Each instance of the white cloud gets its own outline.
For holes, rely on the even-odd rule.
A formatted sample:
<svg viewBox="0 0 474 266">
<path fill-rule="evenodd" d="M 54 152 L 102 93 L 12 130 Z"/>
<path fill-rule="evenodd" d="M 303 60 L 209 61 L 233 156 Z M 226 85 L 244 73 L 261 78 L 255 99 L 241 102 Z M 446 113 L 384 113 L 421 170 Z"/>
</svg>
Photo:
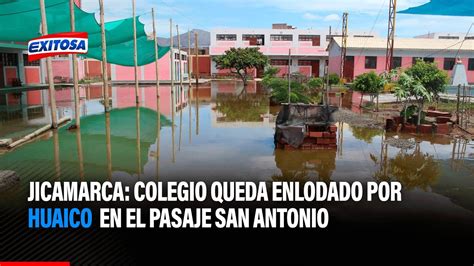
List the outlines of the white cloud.
<svg viewBox="0 0 474 266">
<path fill-rule="evenodd" d="M 321 18 L 320 16 L 307 12 L 303 14 L 303 18 L 309 20 L 316 20 Z"/>
<path fill-rule="evenodd" d="M 340 16 L 337 14 L 332 14 L 325 16 L 323 20 L 326 22 L 337 21 L 341 20 Z"/>
</svg>

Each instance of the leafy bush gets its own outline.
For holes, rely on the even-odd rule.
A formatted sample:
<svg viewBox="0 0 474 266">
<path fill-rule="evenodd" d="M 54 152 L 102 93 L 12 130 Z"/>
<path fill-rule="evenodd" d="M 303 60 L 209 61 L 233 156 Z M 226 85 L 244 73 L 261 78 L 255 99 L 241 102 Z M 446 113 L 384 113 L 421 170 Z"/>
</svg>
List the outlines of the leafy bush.
<svg viewBox="0 0 474 266">
<path fill-rule="evenodd" d="M 338 75 L 334 73 L 330 73 L 328 77 L 329 81 L 329 85 L 338 85 L 340 83 L 340 79 Z M 324 82 L 326 82 L 326 78 L 325 76 Z"/>
<path fill-rule="evenodd" d="M 272 96 L 274 100 L 280 103 L 288 102 L 288 82 L 286 79 L 276 78 L 272 78 L 267 81 L 268 87 L 272 89 Z M 311 98 L 306 95 L 302 84 L 294 81 L 291 81 L 291 103 L 311 103 Z"/>
<path fill-rule="evenodd" d="M 307 83 L 308 88 L 313 90 L 316 89 L 322 89 L 324 86 L 324 81 L 320 78 L 311 78 Z"/>
</svg>

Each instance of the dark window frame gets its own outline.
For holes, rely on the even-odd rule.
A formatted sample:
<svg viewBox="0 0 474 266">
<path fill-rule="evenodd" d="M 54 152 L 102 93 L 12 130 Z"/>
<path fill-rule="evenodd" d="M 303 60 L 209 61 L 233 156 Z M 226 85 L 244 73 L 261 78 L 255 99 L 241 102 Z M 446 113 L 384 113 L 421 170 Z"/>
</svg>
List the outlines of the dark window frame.
<svg viewBox="0 0 474 266">
<path fill-rule="evenodd" d="M 468 71 L 474 71 L 474 58 L 469 58 L 468 61 Z"/>
<path fill-rule="evenodd" d="M 288 59 L 271 59 L 270 62 L 271 65 L 274 66 L 287 66 L 289 63 Z"/>
<path fill-rule="evenodd" d="M 365 56 L 365 69 L 377 69 L 377 56 Z"/>
<path fill-rule="evenodd" d="M 216 34 L 216 41 L 237 41 L 237 34 Z"/>
<path fill-rule="evenodd" d="M 456 59 L 454 58 L 444 58 L 443 67 L 444 70 L 449 71 L 453 70 L 454 66 L 456 62 Z"/>
<path fill-rule="evenodd" d="M 394 69 L 397 68 L 401 68 L 402 66 L 402 57 L 393 57 L 392 66 Z"/>
<path fill-rule="evenodd" d="M 293 35 L 289 34 L 271 34 L 270 37 L 270 41 L 293 41 Z"/>
<path fill-rule="evenodd" d="M 303 34 L 298 36 L 298 40 L 299 42 L 306 41 L 310 41 L 312 42 L 312 46 L 321 46 L 321 35 L 305 35 Z"/>
</svg>

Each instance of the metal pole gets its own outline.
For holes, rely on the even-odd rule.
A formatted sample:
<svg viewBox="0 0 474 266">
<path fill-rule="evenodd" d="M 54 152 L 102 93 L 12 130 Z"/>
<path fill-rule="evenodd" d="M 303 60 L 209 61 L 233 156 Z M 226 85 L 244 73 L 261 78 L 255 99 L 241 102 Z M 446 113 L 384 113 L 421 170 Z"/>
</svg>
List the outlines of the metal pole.
<svg viewBox="0 0 474 266">
<path fill-rule="evenodd" d="M 323 97 L 324 101 L 326 106 L 329 106 L 329 70 L 328 66 L 325 66 L 326 82 L 326 90 L 325 97 Z"/>
<path fill-rule="evenodd" d="M 102 55 L 102 72 L 103 82 L 104 100 L 104 104 L 105 112 L 110 112 L 109 103 L 108 78 L 107 57 L 105 28 L 103 0 L 99 0 L 100 10 L 100 15 L 101 33 Z"/>
<path fill-rule="evenodd" d="M 178 45 L 179 63 L 179 70 L 180 86 L 180 90 L 184 89 L 183 88 L 183 75 L 182 58 L 180 42 L 179 27 L 180 26 L 176 25 L 177 34 L 178 38 Z M 181 92 L 180 94 L 180 104 L 181 102 Z"/>
<path fill-rule="evenodd" d="M 188 75 L 189 91 L 191 88 L 191 67 L 190 63 L 191 53 L 191 33 L 188 28 L 188 50 L 187 63 L 188 61 L 187 68 Z"/>
<path fill-rule="evenodd" d="M 76 128 L 80 128 L 80 94 L 78 82 L 78 67 L 77 56 L 76 54 L 72 54 L 73 77 L 75 101 L 74 100 L 75 108 L 75 122 Z M 75 32 L 75 15 L 74 10 L 75 5 L 74 0 L 70 0 L 70 16 L 71 32 Z"/>
<path fill-rule="evenodd" d="M 175 72 L 174 67 L 174 60 L 173 41 L 173 31 L 172 27 L 173 23 L 172 24 L 172 19 L 170 19 L 170 55 L 171 73 L 170 77 L 171 81 L 171 93 L 172 107 L 173 121 L 172 125 L 174 128 L 174 124 L 175 104 L 175 96 L 174 89 L 175 91 L 174 84 L 174 76 Z"/>
<path fill-rule="evenodd" d="M 58 127 L 56 108 L 55 89 L 53 73 L 52 68 L 52 62 L 50 57 L 47 57 L 46 60 L 47 69 L 47 73 L 49 88 L 49 98 L 51 111 L 52 127 L 54 129 Z M 46 14 L 46 10 L 44 0 L 40 0 L 41 19 L 42 31 L 42 35 L 47 35 L 48 33 L 47 21 Z"/>
<path fill-rule="evenodd" d="M 157 36 L 155 18 L 154 8 L 152 8 L 152 12 L 153 28 L 153 32 L 155 47 L 154 48 L 155 54 L 155 67 L 156 73 L 155 71 L 156 85 L 156 94 L 158 98 L 160 97 L 159 86 L 160 86 L 159 77 L 159 66 L 158 59 L 159 61 L 158 47 Z M 158 102 L 157 109 L 159 113 L 159 100 Z"/>
<path fill-rule="evenodd" d="M 457 97 L 456 114 L 456 124 L 459 125 L 460 118 L 459 117 L 459 113 L 460 97 L 460 91 L 461 85 L 459 84 L 458 86 Z"/>
<path fill-rule="evenodd" d="M 291 104 L 291 65 L 291 48 L 289 49 L 288 58 L 288 103 Z"/>
<path fill-rule="evenodd" d="M 158 47 L 156 27 L 154 8 L 152 8 L 153 31 L 154 42 L 155 60 L 155 71 L 156 85 L 157 107 L 157 134 L 156 155 L 155 153 L 156 159 L 156 178 L 158 181 L 159 175 L 159 171 L 160 151 L 160 147 L 161 121 L 160 102 L 160 98 L 159 85 L 160 87 L 159 78 L 159 66 L 158 59 L 159 61 Z"/>
<path fill-rule="evenodd" d="M 138 106 L 139 102 L 139 92 L 138 73 L 138 67 L 137 48 L 137 40 L 136 23 L 136 19 L 135 8 L 136 10 L 135 4 L 135 0 L 132 0 L 132 4 L 133 24 L 133 34 L 134 54 L 134 69 L 135 87 L 136 103 Z"/>
<path fill-rule="evenodd" d="M 198 34 L 196 31 L 194 35 L 195 37 L 195 52 L 196 68 L 195 66 L 196 71 L 195 76 L 196 82 L 196 86 L 198 86 L 199 82 L 199 74 L 200 76 L 199 69 L 199 62 L 198 45 Z"/>
</svg>

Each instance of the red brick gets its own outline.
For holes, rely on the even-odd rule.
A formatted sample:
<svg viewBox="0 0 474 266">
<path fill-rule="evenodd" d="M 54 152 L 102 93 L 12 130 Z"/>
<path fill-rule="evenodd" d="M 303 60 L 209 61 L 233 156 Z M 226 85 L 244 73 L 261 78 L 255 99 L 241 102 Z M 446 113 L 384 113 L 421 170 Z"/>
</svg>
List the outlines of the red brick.
<svg viewBox="0 0 474 266">
<path fill-rule="evenodd" d="M 336 138 L 337 136 L 337 134 L 335 133 L 327 132 L 323 132 L 323 137 L 326 138 Z"/>
<path fill-rule="evenodd" d="M 333 125 L 332 125 L 330 126 L 329 127 L 329 131 L 332 132 L 337 132 L 337 126 Z"/>
<path fill-rule="evenodd" d="M 337 144 L 337 139 L 333 138 L 329 139 L 328 140 L 328 144 Z"/>
<path fill-rule="evenodd" d="M 432 134 L 433 132 L 433 128 L 431 124 L 423 124 L 418 126 L 419 133 L 424 134 Z"/>
<path fill-rule="evenodd" d="M 416 126 L 414 125 L 409 124 L 405 124 L 403 128 L 402 127 L 402 132 L 407 133 L 416 133 Z"/>
<path fill-rule="evenodd" d="M 438 117 L 442 116 L 444 117 L 451 116 L 451 113 L 447 112 L 443 112 L 439 111 L 428 110 L 428 112 L 426 114 L 427 117 Z"/>
<path fill-rule="evenodd" d="M 287 144 L 286 146 L 285 144 L 285 150 L 298 150 L 292 146 Z"/>
<path fill-rule="evenodd" d="M 317 144 L 329 144 L 330 142 L 330 140 L 329 139 L 319 138 L 317 140 Z"/>
<path fill-rule="evenodd" d="M 301 148 L 304 150 L 310 150 L 312 146 L 310 143 L 306 143 L 304 144 L 303 144 Z"/>
<path fill-rule="evenodd" d="M 319 138 L 323 137 L 323 132 L 310 132 L 310 137 L 315 138 Z"/>
<path fill-rule="evenodd" d="M 449 134 L 450 130 L 450 128 L 448 124 L 436 124 L 436 133 L 439 134 Z"/>
<path fill-rule="evenodd" d="M 444 124 L 450 122 L 451 122 L 451 117 L 446 117 L 442 116 L 444 117 L 436 117 L 436 123 L 440 124 Z"/>
</svg>

